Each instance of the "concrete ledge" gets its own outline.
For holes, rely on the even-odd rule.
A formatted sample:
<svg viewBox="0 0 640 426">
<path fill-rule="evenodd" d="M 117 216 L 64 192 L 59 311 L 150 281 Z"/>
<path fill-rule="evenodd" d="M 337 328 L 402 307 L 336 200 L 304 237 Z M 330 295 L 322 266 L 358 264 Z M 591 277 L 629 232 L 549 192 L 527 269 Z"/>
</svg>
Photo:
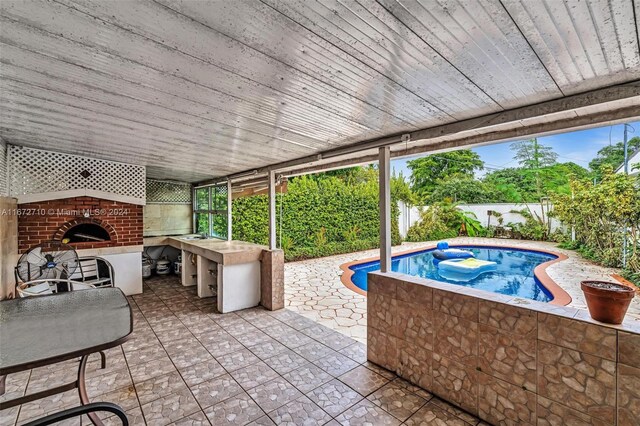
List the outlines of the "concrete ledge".
<svg viewBox="0 0 640 426">
<path fill-rule="evenodd" d="M 596 322 L 589 317 L 587 311 L 501 295 L 396 273 L 370 273 L 367 304 L 368 336 L 368 359 L 492 424 L 600 424 L 619 425 L 640 424 L 640 321 L 630 318 L 621 325 L 615 326 Z"/>
</svg>

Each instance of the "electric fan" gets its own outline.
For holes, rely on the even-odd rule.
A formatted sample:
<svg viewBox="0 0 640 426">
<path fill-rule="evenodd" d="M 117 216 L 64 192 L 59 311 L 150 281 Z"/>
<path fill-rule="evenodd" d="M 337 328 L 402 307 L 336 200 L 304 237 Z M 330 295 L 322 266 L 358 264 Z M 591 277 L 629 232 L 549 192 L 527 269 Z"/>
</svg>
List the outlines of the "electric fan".
<svg viewBox="0 0 640 426">
<path fill-rule="evenodd" d="M 16 268 L 16 272 L 19 278 L 24 282 L 41 279 L 67 279 L 71 277 L 78 267 L 79 263 L 77 254 L 73 247 L 58 241 L 49 241 L 41 244 L 30 249 L 20 257 Z"/>
</svg>

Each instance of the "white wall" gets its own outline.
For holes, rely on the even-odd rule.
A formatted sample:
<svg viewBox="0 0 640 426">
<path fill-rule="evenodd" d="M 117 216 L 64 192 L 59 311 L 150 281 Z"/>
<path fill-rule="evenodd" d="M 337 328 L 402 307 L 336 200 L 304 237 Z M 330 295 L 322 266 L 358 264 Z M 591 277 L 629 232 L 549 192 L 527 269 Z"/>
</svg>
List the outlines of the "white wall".
<svg viewBox="0 0 640 426">
<path fill-rule="evenodd" d="M 134 253 L 128 253 L 104 255 L 102 257 L 111 263 L 114 269 L 114 275 L 115 286 L 121 289 L 127 295 L 139 294 L 143 292 L 142 283 L 142 253 L 138 252 Z"/>
<path fill-rule="evenodd" d="M 509 213 L 514 210 L 519 211 L 528 208 L 534 214 L 541 215 L 543 209 L 539 203 L 533 204 L 497 203 L 488 203 L 484 204 L 461 204 L 457 206 L 463 211 L 470 211 L 474 213 L 484 228 L 487 226 L 489 217 L 487 213 L 490 210 L 501 213 L 503 218 L 503 227 L 510 223 L 525 223 L 525 218 L 517 213 Z M 408 207 L 403 202 L 399 202 L 400 212 L 399 222 L 400 234 L 404 239 L 409 228 L 420 219 L 420 210 L 428 207 Z M 551 219 L 551 230 L 552 232 L 561 227 L 561 223 L 555 219 Z M 493 226 L 498 225 L 497 218 L 492 216 L 490 224 Z M 545 218 L 547 217 L 547 207 L 545 206 L 544 210 Z"/>
<path fill-rule="evenodd" d="M 189 234 L 193 232 L 192 227 L 192 217 L 193 213 L 191 204 L 146 204 L 143 209 L 144 230 L 143 231 L 143 236 L 155 236 L 174 235 Z"/>
<path fill-rule="evenodd" d="M 141 294 L 143 290 L 142 285 L 142 246 L 126 246 L 122 247 L 111 247 L 92 249 L 78 249 L 77 253 L 79 257 L 87 257 L 94 256 L 102 258 L 108 261 L 112 266 L 114 270 L 114 277 L 115 287 L 119 288 L 127 295 Z"/>
<path fill-rule="evenodd" d="M 629 175 L 636 175 L 640 173 L 640 170 L 635 167 L 640 167 L 640 150 L 632 154 L 628 160 L 628 169 Z M 615 172 L 620 174 L 624 173 L 624 163 Z"/>
<path fill-rule="evenodd" d="M 400 209 L 399 222 L 399 229 L 401 237 L 404 238 L 406 237 L 408 229 L 414 224 L 419 221 L 420 217 L 420 208 L 414 206 L 410 206 L 406 205 L 403 201 L 398 201 L 399 211 Z"/>
</svg>

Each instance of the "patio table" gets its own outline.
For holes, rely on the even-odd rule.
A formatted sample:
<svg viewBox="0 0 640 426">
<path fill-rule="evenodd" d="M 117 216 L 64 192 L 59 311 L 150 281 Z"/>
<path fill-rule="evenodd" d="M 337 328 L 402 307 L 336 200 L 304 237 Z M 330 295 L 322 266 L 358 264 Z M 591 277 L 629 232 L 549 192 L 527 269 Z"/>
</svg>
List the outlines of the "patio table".
<svg viewBox="0 0 640 426">
<path fill-rule="evenodd" d="M 69 292 L 64 292 L 51 295 L 0 301 L 0 395 L 4 394 L 6 375 L 52 364 L 80 357 L 77 381 L 0 403 L 0 409 L 5 409 L 77 388 L 81 404 L 89 404 L 85 381 L 85 371 L 89 355 L 100 351 L 103 369 L 106 365 L 106 357 L 102 351 L 119 345 L 127 340 L 133 329 L 133 321 L 131 309 L 125 296 L 119 288 L 103 288 Z M 90 411 L 89 416 L 95 425 L 103 424 L 95 413 Z"/>
</svg>

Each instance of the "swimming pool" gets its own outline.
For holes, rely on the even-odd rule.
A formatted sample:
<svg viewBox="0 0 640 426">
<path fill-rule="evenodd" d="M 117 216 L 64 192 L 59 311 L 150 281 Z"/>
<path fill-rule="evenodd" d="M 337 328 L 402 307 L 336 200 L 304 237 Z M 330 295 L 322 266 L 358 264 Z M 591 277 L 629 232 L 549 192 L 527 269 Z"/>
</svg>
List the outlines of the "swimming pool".
<svg viewBox="0 0 640 426">
<path fill-rule="evenodd" d="M 477 259 L 492 261 L 497 263 L 497 270 L 485 273 L 466 282 L 455 281 L 442 277 L 433 262 L 432 252 L 435 248 L 396 256 L 392 257 L 392 271 L 448 283 L 511 296 L 515 296 L 545 302 L 553 300 L 553 295 L 540 281 L 534 273 L 535 267 L 558 258 L 558 256 L 548 253 L 536 251 L 505 247 L 450 246 L 472 251 Z M 380 270 L 380 261 L 376 260 L 352 265 L 348 267 L 353 273 L 350 278 L 352 283 L 361 290 L 367 291 L 367 273 Z"/>
</svg>

